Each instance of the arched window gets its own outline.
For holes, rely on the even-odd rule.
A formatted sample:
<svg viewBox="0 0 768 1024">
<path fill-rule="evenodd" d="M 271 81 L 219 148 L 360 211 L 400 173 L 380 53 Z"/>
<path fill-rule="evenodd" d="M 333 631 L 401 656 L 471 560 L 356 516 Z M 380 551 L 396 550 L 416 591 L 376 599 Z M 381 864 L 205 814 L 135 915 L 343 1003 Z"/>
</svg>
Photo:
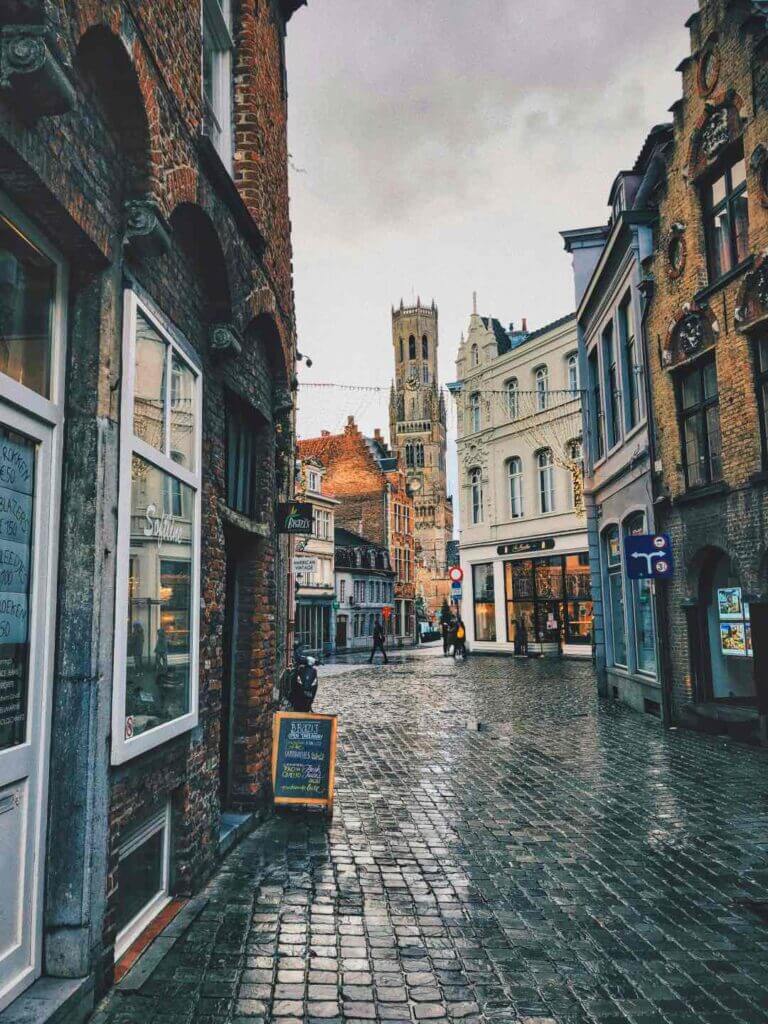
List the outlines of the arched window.
<svg viewBox="0 0 768 1024">
<path fill-rule="evenodd" d="M 481 412 L 480 397 L 479 393 L 473 393 L 470 397 L 470 432 L 478 432 L 481 428 Z"/>
<path fill-rule="evenodd" d="M 416 339 L 412 334 L 409 338 L 409 360 L 416 360 Z"/>
<path fill-rule="evenodd" d="M 399 361 L 402 363 L 404 359 L 404 342 L 402 336 L 399 340 Z"/>
<path fill-rule="evenodd" d="M 537 411 L 543 411 L 547 409 L 549 404 L 549 374 L 547 366 L 541 366 L 535 372 L 536 396 Z"/>
<path fill-rule="evenodd" d="M 425 464 L 424 449 L 423 443 L 419 442 L 414 445 L 415 451 L 415 464 L 417 468 L 423 468 Z"/>
<path fill-rule="evenodd" d="M 429 345 L 427 336 L 423 334 L 422 341 L 422 358 L 426 360 L 429 358 Z"/>
<path fill-rule="evenodd" d="M 553 512 L 555 505 L 555 491 L 554 464 L 551 450 L 545 449 L 538 453 L 537 460 L 539 483 L 540 510 L 542 514 Z"/>
<path fill-rule="evenodd" d="M 471 504 L 472 524 L 477 525 L 482 523 L 484 518 L 484 498 L 481 472 L 479 468 L 475 468 L 470 471 L 469 476 L 471 495 Z"/>
<path fill-rule="evenodd" d="M 568 382 L 568 389 L 573 395 L 579 391 L 579 381 L 578 358 L 577 353 L 573 353 L 568 356 L 567 362 Z"/>
<path fill-rule="evenodd" d="M 479 365 L 479 349 L 477 344 L 473 344 L 471 348 L 471 366 L 475 367 Z"/>
<path fill-rule="evenodd" d="M 519 518 L 523 516 L 523 495 L 522 462 L 519 457 L 512 457 L 508 463 L 509 496 L 510 498 L 510 512 L 512 518 Z"/>
<path fill-rule="evenodd" d="M 519 414 L 519 383 L 517 378 L 511 378 L 506 384 L 507 412 L 510 420 L 514 420 L 518 418 Z"/>
</svg>

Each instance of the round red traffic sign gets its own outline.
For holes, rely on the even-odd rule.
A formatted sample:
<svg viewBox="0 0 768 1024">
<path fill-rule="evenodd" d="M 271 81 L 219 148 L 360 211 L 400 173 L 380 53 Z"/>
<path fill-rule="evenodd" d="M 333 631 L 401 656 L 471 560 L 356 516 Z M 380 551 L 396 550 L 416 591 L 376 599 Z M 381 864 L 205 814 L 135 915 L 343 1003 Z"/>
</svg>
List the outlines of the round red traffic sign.
<svg viewBox="0 0 768 1024">
<path fill-rule="evenodd" d="M 450 569 L 449 573 L 449 577 L 452 582 L 456 583 L 462 581 L 464 574 L 462 568 L 455 566 Z"/>
</svg>

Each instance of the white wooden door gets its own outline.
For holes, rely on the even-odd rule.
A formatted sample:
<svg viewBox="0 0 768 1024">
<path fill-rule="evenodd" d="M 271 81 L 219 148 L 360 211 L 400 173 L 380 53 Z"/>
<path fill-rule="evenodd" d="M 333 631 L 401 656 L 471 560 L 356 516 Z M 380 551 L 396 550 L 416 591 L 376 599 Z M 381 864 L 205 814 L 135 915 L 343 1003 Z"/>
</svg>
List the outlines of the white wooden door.
<svg viewBox="0 0 768 1024">
<path fill-rule="evenodd" d="M 40 973 L 47 768 L 55 594 L 56 503 L 53 427 L 0 399 L 0 1011 Z"/>
</svg>

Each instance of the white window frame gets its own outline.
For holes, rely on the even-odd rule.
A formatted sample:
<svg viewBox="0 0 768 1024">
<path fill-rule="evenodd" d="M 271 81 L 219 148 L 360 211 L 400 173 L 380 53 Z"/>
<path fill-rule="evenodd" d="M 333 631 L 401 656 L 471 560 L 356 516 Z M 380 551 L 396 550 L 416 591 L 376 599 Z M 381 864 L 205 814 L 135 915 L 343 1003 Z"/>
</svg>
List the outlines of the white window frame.
<svg viewBox="0 0 768 1024">
<path fill-rule="evenodd" d="M 482 474 L 480 468 L 475 468 L 470 471 L 469 477 L 470 489 L 470 504 L 472 525 L 481 525 L 484 521 L 484 499 L 482 478 Z"/>
<path fill-rule="evenodd" d="M 550 514 L 556 511 L 555 475 L 553 454 L 550 449 L 543 449 L 536 454 L 539 489 L 539 508 L 542 515 Z M 546 508 L 547 503 L 552 507 Z"/>
<path fill-rule="evenodd" d="M 522 461 L 517 455 L 509 459 L 507 466 L 508 480 L 508 487 L 510 503 L 510 514 L 513 519 L 524 517 L 523 482 L 523 470 Z M 514 510 L 517 502 L 518 510 Z"/>
<path fill-rule="evenodd" d="M 159 832 L 163 831 L 161 889 L 116 936 L 114 951 L 115 962 L 119 960 L 148 925 L 164 908 L 170 901 L 170 845 L 171 817 L 170 800 L 162 808 L 136 829 L 130 832 L 118 849 L 118 861 L 132 853 Z"/>
<path fill-rule="evenodd" d="M 200 582 L 202 460 L 202 378 L 200 366 L 195 365 L 146 304 L 130 287 L 124 293 L 120 454 L 117 561 L 114 640 L 111 763 L 115 765 L 124 763 L 196 727 L 198 722 L 199 678 Z M 125 738 L 126 675 L 131 502 L 132 496 L 132 460 L 135 455 L 185 484 L 193 490 L 194 525 L 192 538 L 189 709 L 185 715 L 130 738 Z M 137 317 L 139 310 L 169 346 L 168 360 L 174 354 L 193 373 L 195 405 L 194 472 L 183 468 L 170 457 L 133 434 L 133 416 L 135 373 L 135 344 Z M 166 418 L 170 415 L 170 372 L 166 376 Z M 170 445 L 170 428 L 166 419 L 165 442 Z"/>
<path fill-rule="evenodd" d="M 536 395 L 536 406 L 537 412 L 543 412 L 547 410 L 549 406 L 549 371 L 547 365 L 543 365 L 536 368 L 535 373 Z"/>
<path fill-rule="evenodd" d="M 232 34 L 232 23 L 231 0 L 202 0 L 201 9 L 201 26 L 202 38 L 205 37 L 206 25 L 211 29 L 214 44 L 212 113 L 218 123 L 219 133 L 218 139 L 211 138 L 212 143 L 228 172 L 232 174 L 233 152 L 232 127 L 232 56 L 234 44 Z M 203 80 L 201 75 L 202 96 L 204 108 L 206 103 Z M 201 51 L 201 68 L 204 57 Z"/>
<path fill-rule="evenodd" d="M 512 378 L 506 382 L 507 413 L 510 420 L 513 421 L 519 418 L 520 410 L 520 405 L 519 382 L 518 378 Z"/>
<path fill-rule="evenodd" d="M 482 421 L 481 398 L 479 392 L 473 392 L 470 396 L 470 432 L 475 433 L 479 432 L 482 428 Z"/>
<path fill-rule="evenodd" d="M 578 354 L 574 352 L 567 357 L 568 390 L 574 395 L 578 393 L 580 388 Z"/>
</svg>

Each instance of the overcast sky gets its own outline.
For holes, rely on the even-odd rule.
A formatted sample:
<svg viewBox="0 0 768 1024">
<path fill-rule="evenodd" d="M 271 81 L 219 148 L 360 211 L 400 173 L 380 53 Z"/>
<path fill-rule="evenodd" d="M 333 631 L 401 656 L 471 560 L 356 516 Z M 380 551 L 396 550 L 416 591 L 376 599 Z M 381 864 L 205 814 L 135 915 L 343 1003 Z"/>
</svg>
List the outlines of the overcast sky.
<svg viewBox="0 0 768 1024">
<path fill-rule="evenodd" d="M 390 304 L 435 298 L 439 309 L 441 382 L 453 380 L 456 349 L 477 290 L 479 312 L 538 327 L 574 309 L 571 267 L 557 231 L 605 222 L 608 191 L 617 171 L 632 166 L 650 126 L 669 119 L 668 107 L 681 94 L 676 65 L 690 51 L 684 20 L 696 8 L 695 0 L 312 0 L 290 20 L 287 43 L 292 220 L 299 348 L 313 358 L 313 368 L 299 370 L 302 381 L 388 386 L 393 373 Z M 387 427 L 385 398 L 369 393 L 300 391 L 299 436 L 338 429 L 350 412 L 368 430 Z"/>
</svg>

